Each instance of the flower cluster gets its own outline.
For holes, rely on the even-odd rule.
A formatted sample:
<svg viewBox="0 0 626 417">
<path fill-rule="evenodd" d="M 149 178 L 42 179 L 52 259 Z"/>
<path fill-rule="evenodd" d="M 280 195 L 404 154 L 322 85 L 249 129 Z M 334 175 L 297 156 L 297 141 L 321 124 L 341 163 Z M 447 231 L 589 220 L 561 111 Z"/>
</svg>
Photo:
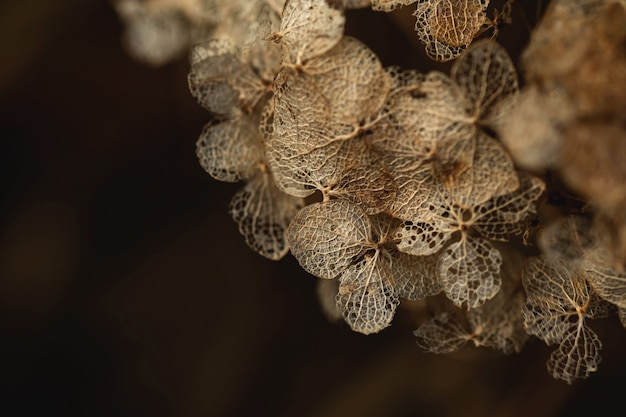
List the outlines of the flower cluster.
<svg viewBox="0 0 626 417">
<path fill-rule="evenodd" d="M 626 231 L 622 207 L 626 200 L 620 164 L 596 172 L 591 169 L 616 156 L 598 151 L 582 154 L 599 130 L 609 147 L 624 148 L 624 93 L 611 88 L 616 82 L 625 85 L 626 4 L 621 0 L 554 0 L 524 53 L 525 87 L 519 91 L 517 70 L 506 50 L 493 39 L 474 40 L 491 27 L 497 32 L 496 22 L 487 17 L 490 0 L 321 0 L 191 1 L 184 2 L 120 0 L 118 10 L 129 23 L 131 42 L 146 48 L 142 56 L 153 55 L 152 63 L 162 62 L 181 48 L 191 48 L 190 92 L 211 115 L 196 144 L 201 166 L 216 180 L 245 183 L 230 203 L 230 211 L 248 245 L 259 254 L 276 261 L 291 252 L 305 271 L 319 278 L 321 303 L 329 317 L 341 317 L 353 330 L 367 335 L 387 328 L 404 300 L 421 300 L 432 305 L 434 314 L 415 331 L 418 345 L 434 353 L 447 353 L 472 344 L 518 353 L 531 335 L 558 346 L 547 365 L 552 375 L 569 383 L 598 369 L 601 342 L 585 321 L 617 312 L 626 324 L 626 291 L 623 253 Z M 386 12 L 416 3 L 416 34 L 426 47 L 427 55 L 437 61 L 454 60 L 449 74 L 383 66 L 375 52 L 357 38 L 344 35 L 347 8 L 366 8 Z M 552 168 L 595 208 L 574 218 L 541 212 L 543 197 L 551 192 L 547 167 Z M 170 42 L 158 30 L 148 37 L 137 28 L 166 11 L 187 18 L 186 37 Z M 588 75 L 611 62 L 612 68 L 600 82 Z M 603 238 L 610 224 L 620 225 L 618 237 Z M 504 13 L 493 13 L 506 21 L 512 4 L 507 1 Z M 578 24 L 591 34 L 579 43 Z M 615 184 L 617 197 L 605 194 Z M 592 163 L 582 162 L 583 156 L 597 159 Z M 590 174 L 592 186 L 580 179 Z"/>
</svg>

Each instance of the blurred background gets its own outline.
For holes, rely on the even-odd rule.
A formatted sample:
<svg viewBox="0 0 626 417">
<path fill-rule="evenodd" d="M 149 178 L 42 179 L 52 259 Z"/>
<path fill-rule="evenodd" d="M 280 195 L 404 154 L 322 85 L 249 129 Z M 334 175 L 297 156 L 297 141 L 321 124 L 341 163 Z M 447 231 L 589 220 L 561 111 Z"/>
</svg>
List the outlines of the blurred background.
<svg viewBox="0 0 626 417">
<path fill-rule="evenodd" d="M 123 26 L 106 0 L 6 0 L 0 4 L 0 128 L 0 416 L 238 416 L 314 417 L 539 416 L 601 415 L 623 407 L 623 383 L 626 370 L 626 333 L 614 317 L 595 327 L 604 343 L 601 368 L 590 378 L 570 386 L 549 376 L 544 365 L 552 349 L 533 338 L 518 355 L 504 356 L 496 352 L 471 349 L 449 356 L 426 355 L 415 344 L 409 310 L 400 310 L 391 328 L 370 337 L 351 332 L 343 323 L 329 323 L 318 307 L 314 277 L 307 275 L 290 256 L 279 262 L 268 261 L 248 249 L 227 211 L 228 202 L 240 185 L 216 182 L 200 168 L 195 155 L 195 142 L 209 116 L 188 93 L 186 59 L 154 69 L 131 60 L 121 45 Z M 418 43 L 391 16 L 355 11 L 346 30 L 368 42 L 385 63 L 429 70 Z M 502 41 L 516 55 L 526 42 L 524 30 L 502 32 Z M 533 24 L 536 0 L 523 18 L 514 16 L 514 24 Z"/>
</svg>

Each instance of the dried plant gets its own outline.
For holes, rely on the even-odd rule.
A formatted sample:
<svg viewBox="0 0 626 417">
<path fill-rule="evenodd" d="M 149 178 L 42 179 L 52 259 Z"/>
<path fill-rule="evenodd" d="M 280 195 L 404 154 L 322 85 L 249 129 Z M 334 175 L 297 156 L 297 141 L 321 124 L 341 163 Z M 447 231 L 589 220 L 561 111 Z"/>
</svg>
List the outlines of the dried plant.
<svg viewBox="0 0 626 417">
<path fill-rule="evenodd" d="M 512 17 L 513 0 L 490 12 L 490 0 L 258 0 L 254 1 L 190 0 L 185 2 L 121 0 L 115 4 L 128 29 L 126 38 L 133 56 L 157 66 L 189 50 L 190 61 L 189 86 L 192 94 L 211 115 L 196 144 L 200 164 L 215 180 L 245 183 L 230 204 L 230 212 L 250 248 L 274 261 L 290 252 L 307 273 L 319 278 L 318 295 L 323 312 L 330 320 L 341 319 L 354 331 L 370 335 L 388 327 L 405 300 L 421 300 L 434 307 L 432 318 L 415 324 L 418 346 L 435 353 L 447 353 L 469 346 L 494 348 L 507 354 L 520 351 L 530 335 L 557 347 L 547 364 L 550 374 L 569 383 L 597 371 L 602 343 L 587 321 L 615 314 L 626 324 L 626 236 L 624 155 L 626 88 L 626 3 L 622 0 L 553 0 L 532 34 L 518 67 L 495 38 Z M 452 61 L 449 73 L 385 67 L 374 51 L 359 39 L 344 34 L 349 9 L 368 8 L 382 13 L 414 5 L 416 37 L 434 61 Z M 576 210 L 565 203 L 555 204 L 561 194 L 571 192 L 584 204 Z M 490 31 L 491 39 L 475 40 Z"/>
</svg>

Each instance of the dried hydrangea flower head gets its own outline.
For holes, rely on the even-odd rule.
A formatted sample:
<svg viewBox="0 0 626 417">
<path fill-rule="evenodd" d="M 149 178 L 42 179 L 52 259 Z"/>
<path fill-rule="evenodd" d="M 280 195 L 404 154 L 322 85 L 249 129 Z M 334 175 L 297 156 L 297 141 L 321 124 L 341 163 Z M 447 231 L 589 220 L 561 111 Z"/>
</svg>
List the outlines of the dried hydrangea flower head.
<svg viewBox="0 0 626 417">
<path fill-rule="evenodd" d="M 243 183 L 229 204 L 230 213 L 249 247 L 267 259 L 278 260 L 290 252 L 305 271 L 319 278 L 318 299 L 329 320 L 343 320 L 353 331 L 368 335 L 388 328 L 403 300 L 416 300 L 439 311 L 415 331 L 420 346 L 434 353 L 448 353 L 468 345 L 493 348 L 505 353 L 518 352 L 531 334 L 557 347 L 547 365 L 553 376 L 569 383 L 594 373 L 600 361 L 601 342 L 586 322 L 615 313 L 626 326 L 626 217 L 624 213 L 626 175 L 621 162 L 625 121 L 626 75 L 626 2 L 622 0 L 552 0 L 521 58 L 526 84 L 520 93 L 516 67 L 505 48 L 494 40 L 499 23 L 510 21 L 511 0 L 489 20 L 490 0 L 118 0 L 118 11 L 129 28 L 127 38 L 136 57 L 157 66 L 185 53 L 190 53 L 189 89 L 210 118 L 195 145 L 200 166 L 215 180 Z M 389 12 L 417 2 L 415 29 L 429 56 L 438 62 L 453 60 L 449 74 L 385 67 L 375 52 L 358 38 L 344 35 L 349 8 Z M 569 207 L 551 204 L 561 187 L 568 187 L 586 203 L 577 217 L 565 216 Z M 491 27 L 493 39 L 474 41 Z M 521 250 L 521 244 L 538 245 L 536 249 Z"/>
</svg>

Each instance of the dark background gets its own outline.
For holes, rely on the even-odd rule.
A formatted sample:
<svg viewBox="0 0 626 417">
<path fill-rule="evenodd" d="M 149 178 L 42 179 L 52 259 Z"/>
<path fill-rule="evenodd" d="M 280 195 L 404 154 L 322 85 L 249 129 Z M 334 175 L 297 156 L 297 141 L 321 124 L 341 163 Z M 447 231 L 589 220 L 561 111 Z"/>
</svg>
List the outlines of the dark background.
<svg viewBox="0 0 626 417">
<path fill-rule="evenodd" d="M 448 357 L 422 353 L 413 340 L 410 314 L 400 310 L 392 327 L 374 336 L 352 333 L 345 325 L 329 323 L 320 311 L 315 294 L 315 279 L 302 271 L 291 256 L 278 263 L 266 260 L 247 249 L 227 211 L 228 201 L 241 185 L 216 182 L 201 169 L 194 154 L 195 142 L 208 116 L 187 92 L 185 59 L 161 68 L 149 68 L 130 59 L 121 46 L 122 26 L 109 3 L 103 0 L 18 0 L 0 2 L 0 127 L 0 416 L 321 416 L 407 417 L 426 416 L 550 416 L 601 415 L 623 407 L 626 335 L 614 317 L 596 326 L 604 345 L 599 372 L 571 386 L 551 378 L 544 368 L 551 349 L 533 338 L 519 355 L 504 356 L 492 351 L 470 349 Z M 399 30 L 388 16 L 359 11 L 349 18 L 348 33 L 359 35 L 377 51 L 385 63 L 429 69 L 414 38 Z M 502 33 L 502 40 L 515 55 L 525 43 L 524 20 L 533 25 L 535 2 L 531 2 L 525 17 L 514 15 L 515 30 Z"/>
</svg>

